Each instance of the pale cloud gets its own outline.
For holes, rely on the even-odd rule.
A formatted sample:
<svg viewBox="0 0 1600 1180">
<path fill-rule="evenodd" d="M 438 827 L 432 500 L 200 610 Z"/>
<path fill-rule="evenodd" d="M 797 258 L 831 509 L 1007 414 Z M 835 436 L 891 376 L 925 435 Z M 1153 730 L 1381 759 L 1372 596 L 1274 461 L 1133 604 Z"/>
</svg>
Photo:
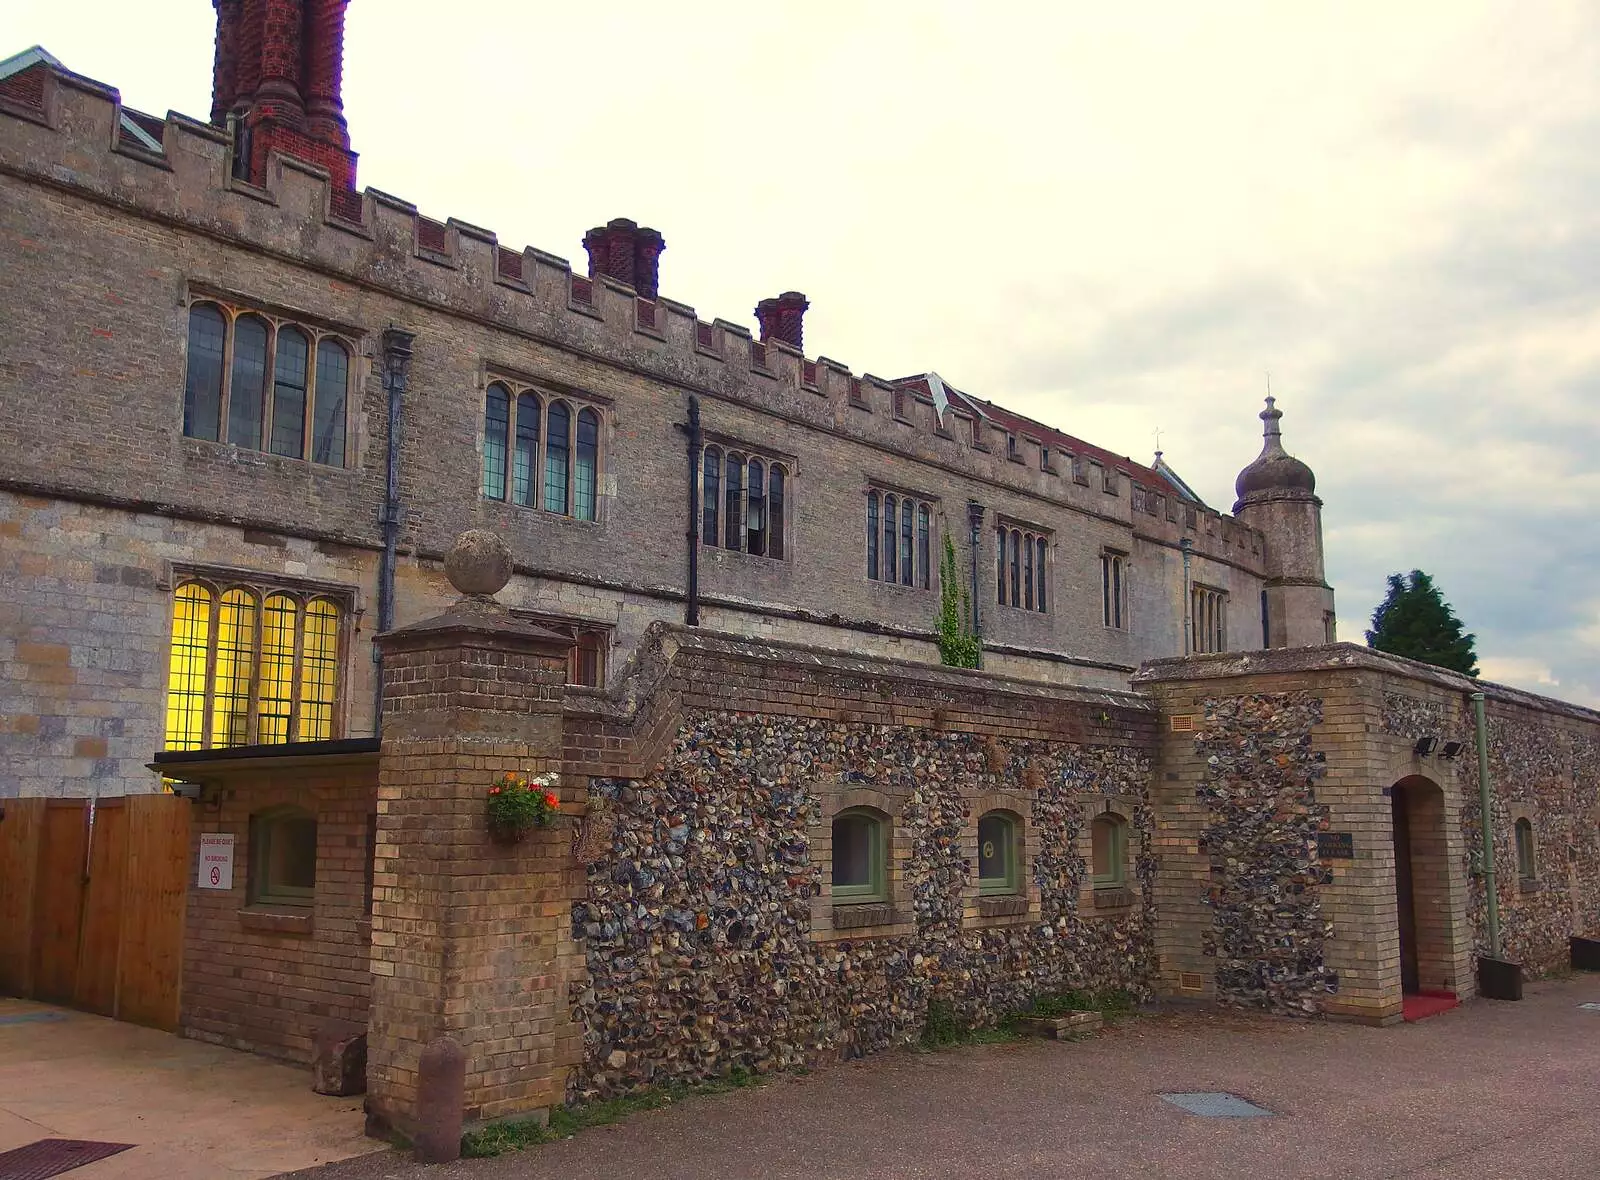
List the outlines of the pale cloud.
<svg viewBox="0 0 1600 1180">
<path fill-rule="evenodd" d="M 811 296 L 807 349 L 884 376 L 934 368 L 961 387 L 1143 459 L 1159 425 L 1168 457 L 1215 506 L 1230 508 L 1233 476 L 1259 447 L 1257 412 L 1269 369 L 1290 446 L 1317 470 L 1344 638 L 1358 639 L 1391 571 L 1427 568 L 1474 633 L 1486 675 L 1572 699 L 1600 703 L 1600 249 L 1600 14 L 1592 0 L 1064 4 L 846 3 L 533 5 L 464 0 L 452 5 L 356 0 L 349 19 L 345 98 L 363 181 L 501 235 L 581 260 L 581 232 L 610 216 L 632 216 L 664 231 L 663 292 L 713 315 L 748 320 L 755 300 L 794 286 Z M 191 0 L 138 5 L 12 0 L 5 29 L 18 48 L 39 40 L 75 69 L 119 86 L 132 106 L 204 115 L 209 108 L 210 9 Z"/>
</svg>

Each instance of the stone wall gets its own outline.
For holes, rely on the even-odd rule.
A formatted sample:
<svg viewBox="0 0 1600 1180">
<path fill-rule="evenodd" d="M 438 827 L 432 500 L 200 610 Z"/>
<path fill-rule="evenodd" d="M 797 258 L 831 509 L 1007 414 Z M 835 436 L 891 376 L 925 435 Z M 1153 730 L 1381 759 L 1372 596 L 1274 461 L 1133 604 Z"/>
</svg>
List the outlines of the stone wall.
<svg viewBox="0 0 1600 1180">
<path fill-rule="evenodd" d="M 205 798 L 194 805 L 190 882 L 196 879 L 201 835 L 231 834 L 235 858 L 232 890 L 189 889 L 179 1030 L 185 1036 L 309 1064 L 318 1030 L 329 1025 L 361 1029 L 367 1024 L 370 987 L 370 844 L 376 792 L 376 769 L 370 755 L 363 763 L 217 772 L 189 769 L 210 779 Z M 309 911 L 258 904 L 251 897 L 250 816 L 283 804 L 308 810 L 318 820 L 315 900 Z"/>
<path fill-rule="evenodd" d="M 940 999 L 969 1022 L 987 1023 L 1038 993 L 1073 987 L 1151 989 L 1154 861 L 1149 803 L 1149 713 L 1126 694 L 1062 700 L 1048 708 L 1004 680 L 670 630 L 654 637 L 673 651 L 635 706 L 643 716 L 655 699 L 678 697 L 684 710 L 638 778 L 593 777 L 591 800 L 610 816 L 611 839 L 588 868 L 587 893 L 573 904 L 573 929 L 588 967 L 572 998 L 584 1035 L 582 1057 L 567 1086 L 569 1100 L 611 1094 L 649 1083 L 704 1079 L 736 1066 L 762 1070 L 870 1052 L 917 1035 L 930 1001 Z M 828 834 L 835 811 L 867 801 L 892 817 L 889 909 L 867 930 L 834 923 L 829 893 Z M 1000 805 L 1022 817 L 1026 876 L 1015 914 L 994 914 L 976 895 L 976 824 L 981 810 Z M 1131 814 L 1130 889 L 1113 907 L 1096 907 L 1087 886 L 1087 822 L 1109 802 Z"/>
</svg>

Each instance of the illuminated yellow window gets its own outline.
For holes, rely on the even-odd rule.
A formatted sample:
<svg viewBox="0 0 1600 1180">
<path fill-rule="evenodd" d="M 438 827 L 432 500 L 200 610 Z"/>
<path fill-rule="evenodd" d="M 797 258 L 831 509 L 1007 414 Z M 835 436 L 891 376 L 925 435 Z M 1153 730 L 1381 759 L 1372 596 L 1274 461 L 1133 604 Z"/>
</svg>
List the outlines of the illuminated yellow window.
<svg viewBox="0 0 1600 1180">
<path fill-rule="evenodd" d="M 184 750 L 239 745 L 324 740 L 337 735 L 342 608 L 323 597 L 307 601 L 290 591 L 236 586 L 218 587 L 194 580 L 181 584 L 174 595 L 166 728 L 166 748 Z"/>
</svg>

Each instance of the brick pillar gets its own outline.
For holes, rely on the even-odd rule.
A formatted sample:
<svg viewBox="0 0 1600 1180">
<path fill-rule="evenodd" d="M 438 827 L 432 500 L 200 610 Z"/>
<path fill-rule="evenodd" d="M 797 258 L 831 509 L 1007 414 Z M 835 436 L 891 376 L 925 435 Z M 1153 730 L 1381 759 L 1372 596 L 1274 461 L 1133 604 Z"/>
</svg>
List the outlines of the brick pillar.
<svg viewBox="0 0 1600 1180">
<path fill-rule="evenodd" d="M 267 0 L 241 0 L 235 40 L 237 56 L 234 83 L 233 106 L 251 101 L 261 81 L 261 64 L 262 34 Z"/>
<path fill-rule="evenodd" d="M 659 258 L 665 247 L 664 237 L 656 230 L 639 226 L 631 219 L 617 218 L 586 233 L 582 243 L 589 256 L 589 276 L 593 278 L 602 274 L 633 287 L 638 295 L 652 299 L 657 297 L 659 281 Z"/>
<path fill-rule="evenodd" d="M 301 0 L 265 0 L 260 45 L 260 80 L 255 96 L 257 109 L 265 113 L 297 116 L 303 113 L 303 97 L 300 90 L 303 11 Z"/>
<path fill-rule="evenodd" d="M 579 1035 L 570 1019 L 566 984 L 578 961 L 570 930 L 570 901 L 583 876 L 570 853 L 571 830 L 563 821 L 509 846 L 492 841 L 484 823 L 487 789 L 506 770 L 532 775 L 560 771 L 567 640 L 516 618 L 486 595 L 510 577 L 510 554 L 494 535 L 474 529 L 458 541 L 446 568 L 464 596 L 444 614 L 380 636 L 384 684 L 371 958 L 373 981 L 369 1035 L 369 1108 L 377 1119 L 408 1133 L 416 1131 L 417 1061 L 425 1044 L 448 1035 L 466 1051 L 465 1117 L 469 1123 L 543 1110 L 563 1100 L 566 1068 L 578 1060 Z M 478 581 L 462 576 L 458 556 L 466 545 L 501 561 L 505 576 Z M 584 789 L 566 784 L 557 790 L 567 811 L 584 796 Z"/>
</svg>

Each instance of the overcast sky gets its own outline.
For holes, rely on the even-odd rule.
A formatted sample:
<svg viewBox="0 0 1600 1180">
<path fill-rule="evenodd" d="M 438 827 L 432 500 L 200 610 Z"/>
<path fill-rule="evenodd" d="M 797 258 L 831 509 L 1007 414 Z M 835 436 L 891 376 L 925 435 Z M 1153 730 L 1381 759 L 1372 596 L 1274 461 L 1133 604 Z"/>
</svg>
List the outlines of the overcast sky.
<svg viewBox="0 0 1600 1180">
<path fill-rule="evenodd" d="M 1359 642 L 1390 571 L 1429 570 L 1477 639 L 1484 676 L 1600 706 L 1600 259 L 1600 5 L 1593 0 L 1165 3 L 519 3 L 512 0 L 354 0 L 346 32 L 345 100 L 362 182 L 497 232 L 506 246 L 535 245 L 583 264 L 582 231 L 621 215 L 663 231 L 662 294 L 745 323 L 756 300 L 794 287 L 808 293 L 807 350 L 884 377 L 935 369 L 954 385 L 1145 461 L 1159 426 L 1166 457 L 1215 507 L 1231 508 L 1233 475 L 1256 454 L 1267 371 L 1282 406 L 1286 445 L 1316 470 L 1342 638 Z M 205 0 L 11 0 L 1 24 L 9 52 L 37 42 L 145 111 L 208 115 L 214 15 Z"/>
</svg>

